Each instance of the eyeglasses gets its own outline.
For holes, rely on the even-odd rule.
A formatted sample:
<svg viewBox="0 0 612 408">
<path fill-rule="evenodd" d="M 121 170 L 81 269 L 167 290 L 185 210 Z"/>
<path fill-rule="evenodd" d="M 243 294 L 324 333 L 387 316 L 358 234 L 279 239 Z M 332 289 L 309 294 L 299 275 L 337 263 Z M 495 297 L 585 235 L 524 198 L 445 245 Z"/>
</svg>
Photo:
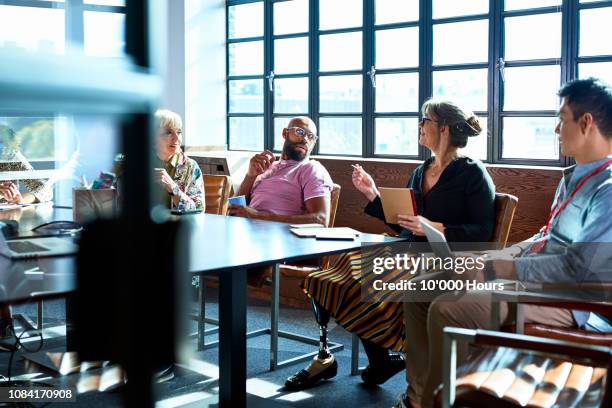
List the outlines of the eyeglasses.
<svg viewBox="0 0 612 408">
<path fill-rule="evenodd" d="M 434 123 L 438 123 L 438 122 L 430 118 L 424 116 L 419 122 L 419 126 L 424 126 L 427 121 L 430 121 Z"/>
<path fill-rule="evenodd" d="M 309 141 L 315 141 L 319 138 L 314 133 L 308 132 L 302 128 L 298 127 L 289 127 L 288 130 L 292 130 L 296 135 L 303 139 L 305 139 Z"/>
<path fill-rule="evenodd" d="M 182 135 L 182 130 L 180 129 L 175 129 L 165 128 L 160 130 L 160 134 L 165 137 L 169 138 L 170 137 L 176 132 L 177 135 L 180 136 Z"/>
</svg>

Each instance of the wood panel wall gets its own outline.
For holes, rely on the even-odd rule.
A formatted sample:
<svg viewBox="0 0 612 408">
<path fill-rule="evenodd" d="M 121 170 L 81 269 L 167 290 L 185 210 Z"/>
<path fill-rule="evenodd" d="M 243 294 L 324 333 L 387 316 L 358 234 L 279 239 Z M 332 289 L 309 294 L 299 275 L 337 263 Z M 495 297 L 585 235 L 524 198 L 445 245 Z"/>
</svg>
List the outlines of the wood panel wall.
<svg viewBox="0 0 612 408">
<path fill-rule="evenodd" d="M 545 223 L 557 185 L 561 177 L 560 169 L 516 167 L 488 166 L 488 170 L 495 183 L 497 191 L 512 194 L 518 197 L 519 201 L 508 242 L 517 242 L 530 237 Z M 363 209 L 367 201 L 353 186 L 351 181 L 352 163 L 360 163 L 366 171 L 372 175 L 378 186 L 395 187 L 404 187 L 412 171 L 419 163 L 379 160 L 381 161 L 329 158 L 316 158 L 328 169 L 334 182 L 340 184 L 342 188 L 335 222 L 335 226 L 348 226 L 362 231 L 375 233 L 392 232 L 384 223 L 363 213 Z"/>
</svg>

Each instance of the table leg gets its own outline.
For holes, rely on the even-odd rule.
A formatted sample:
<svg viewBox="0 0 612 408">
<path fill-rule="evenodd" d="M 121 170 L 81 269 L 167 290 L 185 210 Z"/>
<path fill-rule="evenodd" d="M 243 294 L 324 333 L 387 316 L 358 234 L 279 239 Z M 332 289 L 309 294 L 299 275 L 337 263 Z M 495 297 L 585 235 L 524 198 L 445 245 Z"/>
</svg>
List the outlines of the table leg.
<svg viewBox="0 0 612 408">
<path fill-rule="evenodd" d="M 219 334 L 219 407 L 223 408 L 228 407 L 236 408 L 241 407 L 246 407 L 246 269 L 238 269 L 230 272 L 223 272 L 219 274 L 220 287 L 219 296 L 219 319 L 220 323 Z"/>
<path fill-rule="evenodd" d="M 68 295 L 65 299 L 66 323 L 66 351 L 76 351 L 75 336 L 74 334 L 75 330 L 74 324 L 75 314 L 75 301 L 72 295 Z"/>
</svg>

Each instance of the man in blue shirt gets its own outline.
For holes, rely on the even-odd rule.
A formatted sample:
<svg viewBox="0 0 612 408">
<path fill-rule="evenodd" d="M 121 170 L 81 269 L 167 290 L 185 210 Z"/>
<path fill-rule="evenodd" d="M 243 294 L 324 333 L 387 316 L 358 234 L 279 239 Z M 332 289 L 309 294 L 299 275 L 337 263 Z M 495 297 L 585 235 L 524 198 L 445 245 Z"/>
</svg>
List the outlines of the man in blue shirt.
<svg viewBox="0 0 612 408">
<path fill-rule="evenodd" d="M 574 284 L 612 282 L 612 88 L 593 78 L 569 82 L 557 94 L 563 99 L 558 113 L 559 121 L 554 131 L 559 135 L 562 153 L 575 159 L 576 165 L 564 170 L 546 225 L 534 237 L 505 251 L 505 255 L 487 262 L 485 273 L 487 279 L 500 278 L 526 282 Z M 408 389 L 397 406 L 432 407 L 434 390 L 441 382 L 442 351 L 442 335 L 444 327 L 451 326 L 473 329 L 490 328 L 491 298 L 485 294 L 467 293 L 459 301 L 453 293 L 440 296 L 430 303 L 405 303 L 405 314 L 407 350 L 406 358 Z M 562 327 L 580 327 L 593 330 L 612 331 L 607 318 L 593 313 L 564 310 L 540 306 L 525 306 L 525 322 L 540 323 Z M 461 274 L 461 279 L 482 279 L 482 270 Z M 509 322 L 508 305 L 500 304 L 501 321 Z M 466 347 L 458 350 L 458 361 L 463 360 L 468 352 Z"/>
</svg>

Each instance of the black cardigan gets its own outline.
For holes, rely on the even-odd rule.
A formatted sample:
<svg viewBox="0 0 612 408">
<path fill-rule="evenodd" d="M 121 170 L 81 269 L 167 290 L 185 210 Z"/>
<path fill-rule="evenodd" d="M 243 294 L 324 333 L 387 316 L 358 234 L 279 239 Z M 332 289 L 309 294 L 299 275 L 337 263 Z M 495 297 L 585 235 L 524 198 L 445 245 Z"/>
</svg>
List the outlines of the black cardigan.
<svg viewBox="0 0 612 408">
<path fill-rule="evenodd" d="M 432 162 L 433 158 L 428 159 L 414 170 L 407 185 L 414 190 L 418 214 L 434 222 L 441 222 L 445 227 L 445 237 L 450 242 L 488 242 L 492 236 L 495 220 L 495 185 L 481 162 L 465 157 L 461 157 L 449 164 L 440 176 L 438 181 L 425 196 L 422 192 L 422 183 L 425 168 Z M 380 196 L 367 205 L 364 211 L 368 214 L 384 221 L 384 213 Z M 395 224 L 386 224 L 410 241 L 419 242 L 425 242 L 427 238 L 414 235 L 409 231 Z"/>
</svg>

